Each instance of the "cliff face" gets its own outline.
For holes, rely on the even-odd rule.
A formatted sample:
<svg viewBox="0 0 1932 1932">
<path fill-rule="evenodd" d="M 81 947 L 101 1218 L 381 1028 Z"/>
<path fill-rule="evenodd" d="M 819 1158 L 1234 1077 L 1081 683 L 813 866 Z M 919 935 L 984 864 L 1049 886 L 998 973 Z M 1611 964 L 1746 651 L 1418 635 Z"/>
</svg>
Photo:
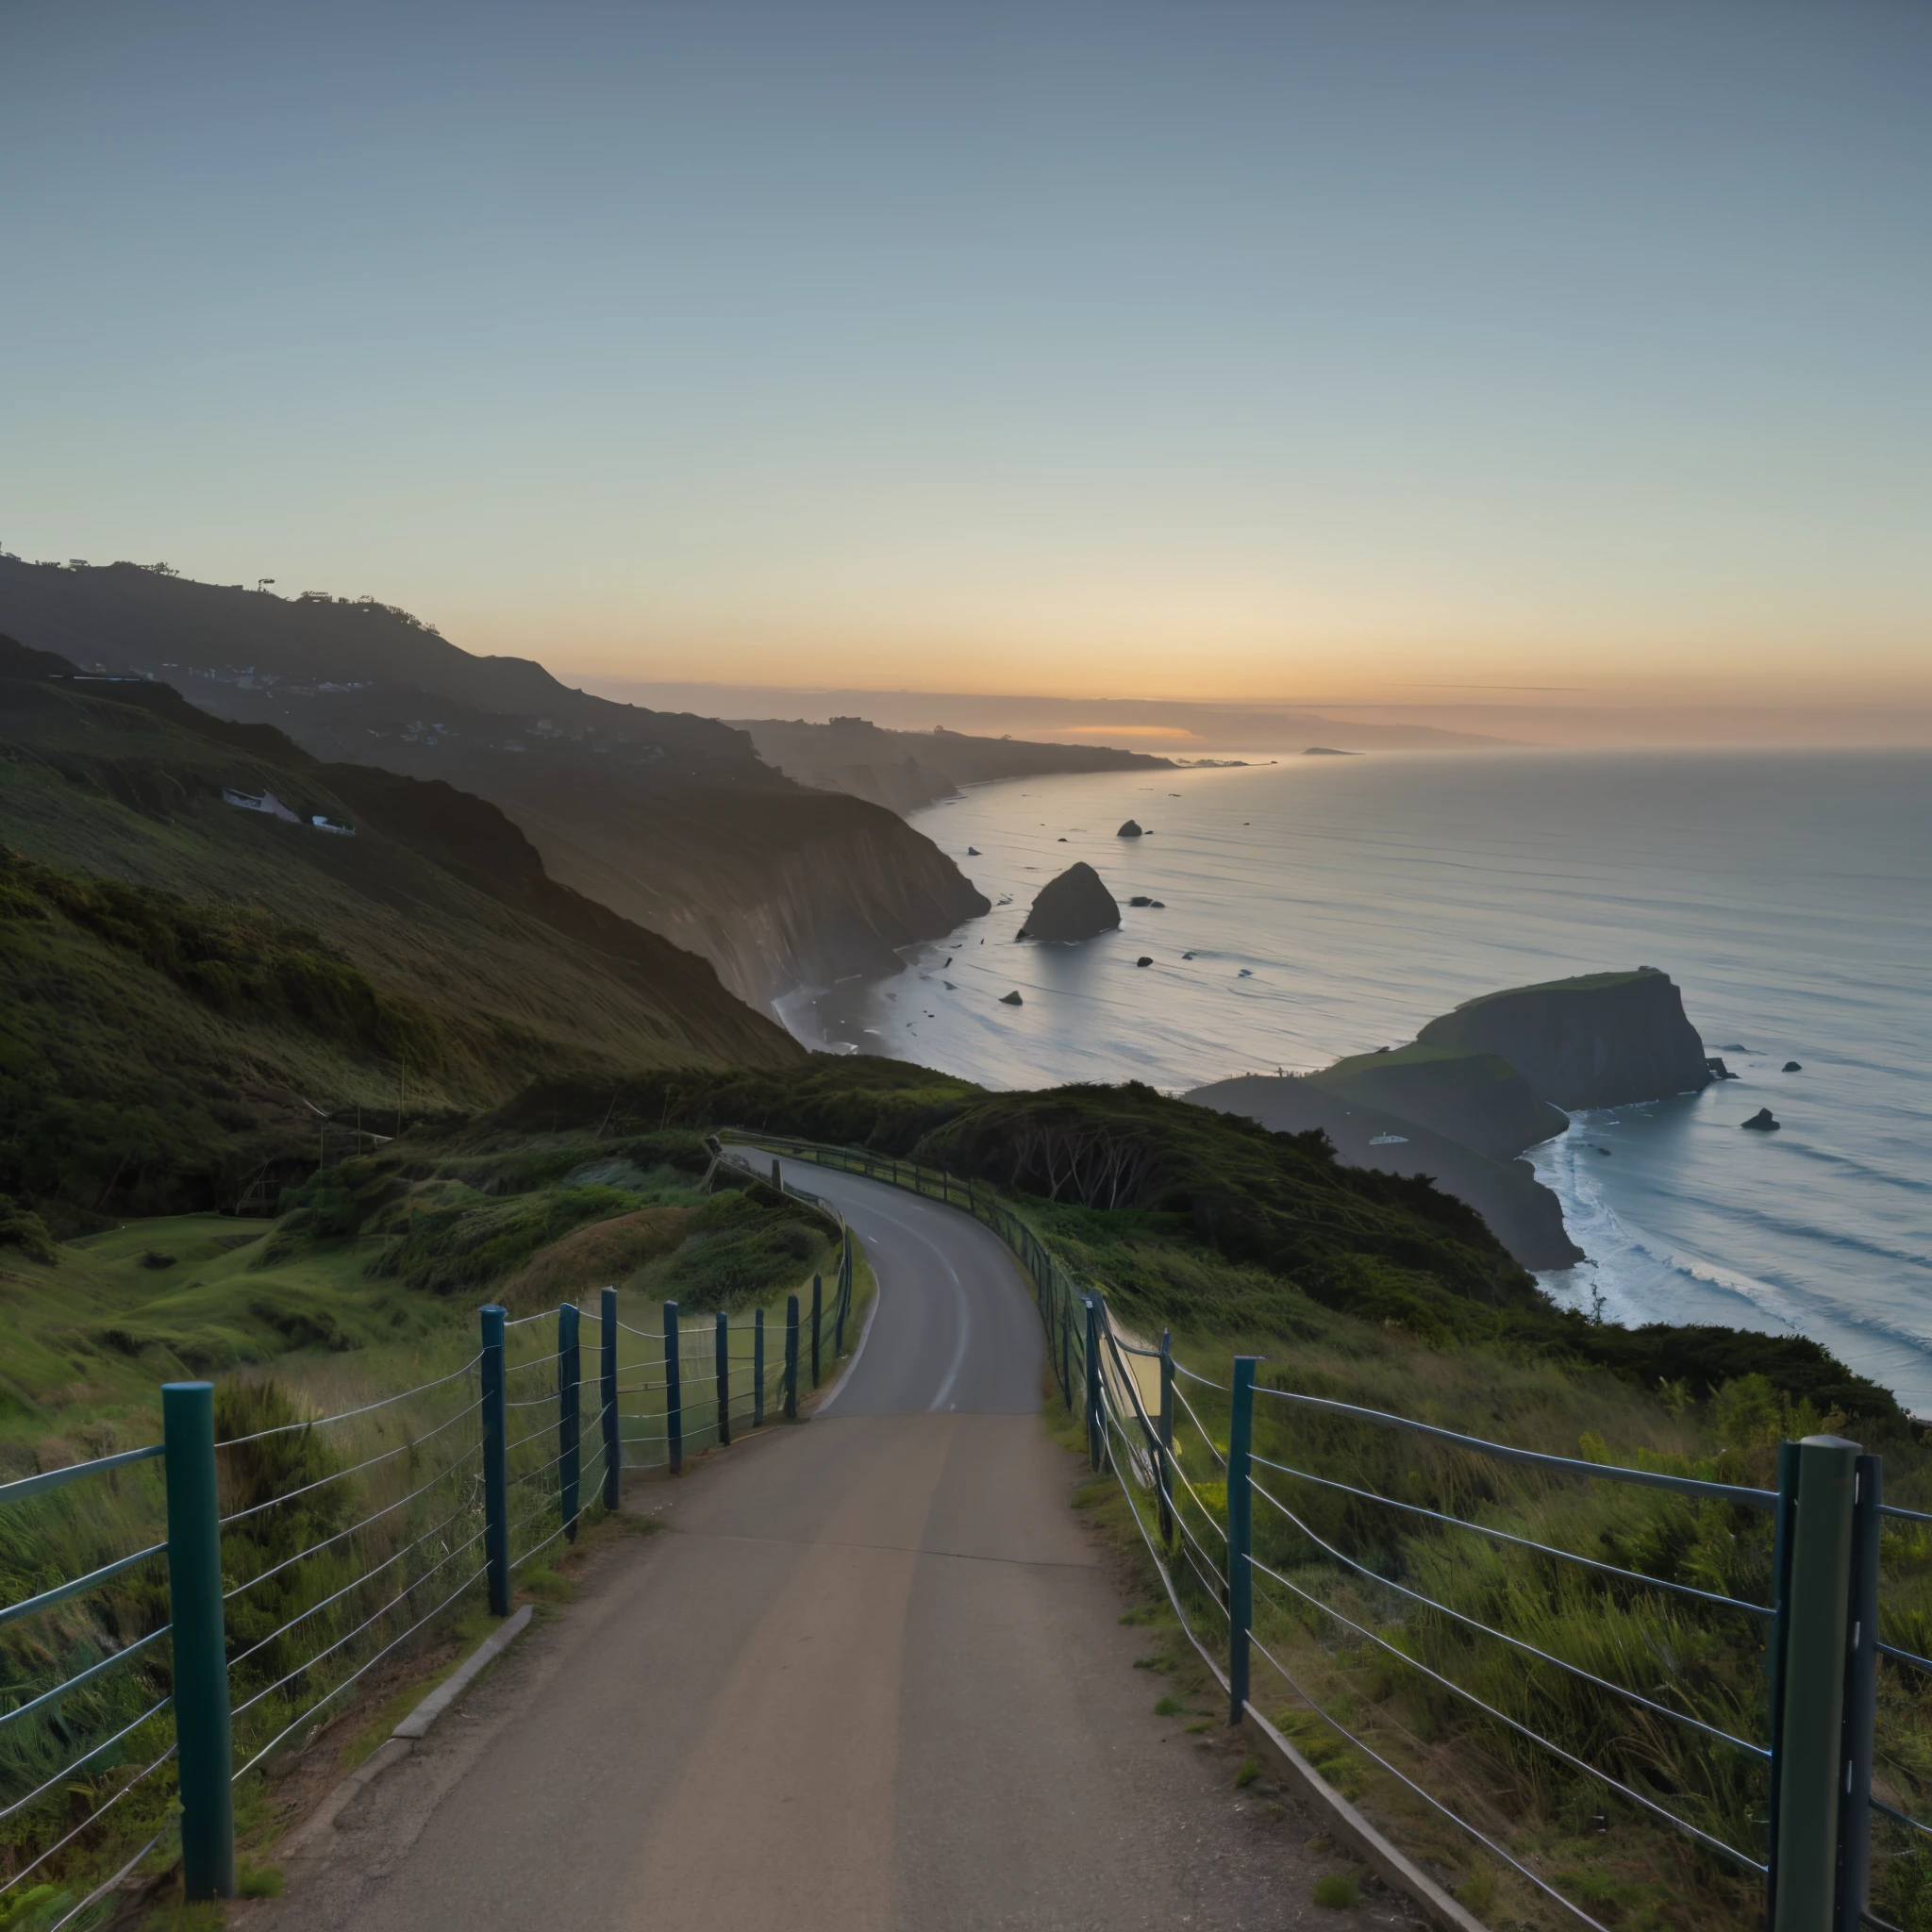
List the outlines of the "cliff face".
<svg viewBox="0 0 1932 1932">
<path fill-rule="evenodd" d="M 940 849 L 891 814 L 856 798 L 791 789 L 777 798 L 730 788 L 629 791 L 608 811 L 534 762 L 522 770 L 491 774 L 491 793 L 532 840 L 552 877 L 709 960 L 725 987 L 760 1008 L 800 984 L 824 985 L 852 974 L 879 975 L 898 969 L 896 947 L 942 934 L 991 907 Z"/>
<path fill-rule="evenodd" d="M 1540 1097 L 1568 1110 L 1619 1106 L 1706 1087 L 1710 1081 L 1701 1039 L 1684 1013 L 1681 993 L 1667 974 L 1648 967 L 1634 972 L 1596 974 L 1498 992 L 1472 1001 L 1422 1028 L 1418 1045 L 1501 1055 L 1513 1063 Z"/>
<path fill-rule="evenodd" d="M 540 851 L 551 877 L 709 960 L 731 990 L 758 1006 L 791 986 L 895 969 L 895 948 L 941 935 L 989 906 L 946 857 L 895 816 L 952 783 L 908 762 L 907 751 L 937 741 L 871 732 L 845 755 L 896 753 L 854 789 L 877 792 L 880 802 L 805 788 L 760 761 L 747 734 L 709 719 L 641 709 L 568 689 L 528 660 L 473 657 L 407 615 L 375 604 L 288 600 L 158 575 L 128 564 L 79 571 L 0 562 L 0 625 L 32 647 L 76 650 L 83 662 L 173 681 L 222 720 L 274 726 L 312 757 L 335 763 L 372 760 L 416 780 L 440 780 L 502 808 Z"/>
</svg>

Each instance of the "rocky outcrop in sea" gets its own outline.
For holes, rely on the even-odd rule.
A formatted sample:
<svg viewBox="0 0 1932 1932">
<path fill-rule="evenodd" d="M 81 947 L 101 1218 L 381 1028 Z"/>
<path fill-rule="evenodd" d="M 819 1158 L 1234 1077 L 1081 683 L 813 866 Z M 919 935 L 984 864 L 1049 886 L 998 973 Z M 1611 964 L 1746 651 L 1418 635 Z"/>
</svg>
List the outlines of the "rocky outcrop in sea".
<svg viewBox="0 0 1932 1932">
<path fill-rule="evenodd" d="M 1091 864 L 1081 861 L 1073 865 L 1043 887 L 1036 898 L 1018 937 L 1046 942 L 1079 942 L 1118 927 L 1121 922 L 1120 907 Z"/>
</svg>

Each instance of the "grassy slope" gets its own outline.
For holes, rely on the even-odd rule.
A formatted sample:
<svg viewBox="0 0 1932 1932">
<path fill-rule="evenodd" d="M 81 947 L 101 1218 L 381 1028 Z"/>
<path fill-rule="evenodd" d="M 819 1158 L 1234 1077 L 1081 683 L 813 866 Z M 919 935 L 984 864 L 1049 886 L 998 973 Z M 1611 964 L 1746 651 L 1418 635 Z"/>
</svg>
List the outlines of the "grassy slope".
<svg viewBox="0 0 1932 1932">
<path fill-rule="evenodd" d="M 319 769 L 270 732 L 216 725 L 183 705 L 158 712 L 54 686 L 0 685 L 7 741 L 0 762 L 0 839 L 35 859 L 188 897 L 192 917 L 129 902 L 126 918 L 75 918 L 56 894 L 0 916 L 0 1080 L 15 1141 L 31 1115 L 35 1147 L 0 1155 L 0 1188 L 58 1195 L 69 1213 L 218 1203 L 259 1158 L 307 1154 L 315 1120 L 297 1095 L 325 1109 L 394 1108 L 405 1060 L 412 1108 L 487 1106 L 541 1074 L 596 1066 L 784 1061 L 798 1052 L 779 1030 L 723 991 L 708 965 L 545 880 L 527 843 L 491 808 L 449 791 L 357 770 L 346 804 Z M 192 925 L 193 956 L 209 931 L 254 922 L 234 951 L 292 949 L 360 975 L 395 1024 L 332 1025 L 309 999 L 227 998 L 126 935 L 128 924 Z M 356 840 L 335 838 L 222 804 L 222 787 L 259 790 L 361 824 Z"/>
</svg>

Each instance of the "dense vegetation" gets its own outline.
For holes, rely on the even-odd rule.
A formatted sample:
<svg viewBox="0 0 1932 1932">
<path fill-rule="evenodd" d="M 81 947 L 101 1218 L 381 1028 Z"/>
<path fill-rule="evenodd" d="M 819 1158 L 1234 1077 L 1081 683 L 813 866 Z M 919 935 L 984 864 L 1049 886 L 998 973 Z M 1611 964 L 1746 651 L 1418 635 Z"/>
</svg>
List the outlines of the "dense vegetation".
<svg viewBox="0 0 1932 1932">
<path fill-rule="evenodd" d="M 1339 1165 L 1322 1134 L 1283 1135 L 1130 1085 L 995 1093 L 920 1067 L 877 1059 L 819 1058 L 800 1068 L 651 1075 L 615 1090 L 546 1084 L 504 1109 L 505 1125 L 576 1117 L 759 1128 L 875 1149 L 1002 1184 L 1073 1214 L 1074 1232 L 1128 1315 L 1191 1330 L 1295 1332 L 1296 1309 L 1312 1306 L 1391 1327 L 1437 1348 L 1492 1349 L 1613 1373 L 1640 1389 L 1679 1388 L 1701 1402 L 1732 1378 L 1759 1374 L 1786 1399 L 1857 1420 L 1872 1434 L 1900 1435 L 1905 1424 L 1894 1399 L 1807 1339 L 1673 1324 L 1629 1329 L 1555 1308 L 1471 1209 L 1426 1181 Z"/>
<path fill-rule="evenodd" d="M 495 1297 L 522 1316 L 616 1286 L 625 1322 L 645 1337 L 659 1331 L 659 1300 L 676 1298 L 687 1311 L 774 1309 L 836 1259 L 831 1229 L 820 1215 L 713 1158 L 702 1137 L 682 1128 L 616 1135 L 591 1127 L 541 1135 L 442 1130 L 330 1166 L 287 1191 L 276 1220 L 205 1215 L 148 1219 L 57 1247 L 27 1213 L 0 1205 L 0 1480 L 156 1440 L 159 1384 L 185 1375 L 215 1375 L 225 1513 L 302 1491 L 291 1503 L 234 1521 L 223 1539 L 238 1699 L 263 1693 L 237 1724 L 243 1757 L 264 1746 L 396 1633 L 381 1610 L 475 1535 L 477 1500 L 460 1437 L 438 1432 L 475 1400 L 475 1304 Z M 142 1717 L 169 1689 L 164 1644 L 64 1699 L 49 1718 L 0 1727 L 0 1783 L 20 1794 L 88 1752 L 43 1794 L 0 1820 L 0 1877 L 13 1872 L 128 1784 L 168 1743 L 166 1716 Z M 0 1513 L 0 1601 L 14 1602 L 158 1540 L 161 1512 L 158 1465 L 145 1463 Z M 143 1638 L 165 1619 L 164 1573 L 149 1561 L 96 1591 L 0 1630 L 0 1713 Z M 53 1861 L 14 1924 L 38 1930 L 158 1825 L 171 1796 L 168 1776 L 156 1776 Z M 542 1406 L 514 1412 L 527 1441 L 513 1451 L 513 1546 L 525 1549 L 555 1527 L 540 1477 L 554 1451 Z M 512 1327 L 511 1372 L 532 1391 L 554 1376 L 552 1324 Z M 324 1430 L 263 1434 L 426 1383 L 428 1392 Z M 252 1783 L 243 1786 L 244 1823 L 273 1829 L 268 1805 Z M 695 1409 L 687 1420 L 687 1446 L 704 1448 L 708 1420 Z M 708 1358 L 709 1324 L 691 1324 L 688 1339 Z M 647 1415 L 652 1397 L 632 1395 L 625 1408 Z"/>
</svg>

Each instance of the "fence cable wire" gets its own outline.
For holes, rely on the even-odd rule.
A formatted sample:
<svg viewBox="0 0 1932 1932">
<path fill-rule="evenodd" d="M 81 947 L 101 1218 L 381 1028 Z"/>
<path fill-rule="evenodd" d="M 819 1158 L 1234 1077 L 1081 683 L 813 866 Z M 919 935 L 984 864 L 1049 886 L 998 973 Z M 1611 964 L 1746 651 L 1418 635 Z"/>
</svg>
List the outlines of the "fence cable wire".
<svg viewBox="0 0 1932 1932">
<path fill-rule="evenodd" d="M 1577 1771 L 1596 1780 L 1697 1841 L 1762 1875 L 1767 1867 L 1553 1742 L 1361 1624 L 1354 1621 L 1250 1555 L 1250 1567 L 1272 1578 L 1324 1614 L 1351 1629 L 1523 1737 L 1543 1748 Z"/>
<path fill-rule="evenodd" d="M 30 1701 L 0 1715 L 0 1728 L 29 1715 L 116 1668 L 171 1633 L 170 1625 L 162 1624 L 126 1646 L 51 1688 L 35 1695 Z"/>
<path fill-rule="evenodd" d="M 1568 1475 L 1620 1482 L 1746 1507 L 1772 1509 L 1778 1505 L 1778 1491 L 1734 1485 L 1557 1456 L 1493 1441 L 1367 1407 L 1257 1384 L 1255 1392 L 1288 1404 L 1307 1407 L 1422 1436 L 1491 1457 L 1547 1469 Z"/>
<path fill-rule="evenodd" d="M 232 1659 L 228 1666 L 229 1673 L 274 1642 L 295 1625 L 348 1594 L 377 1575 L 425 1542 L 440 1535 L 468 1511 L 459 1508 L 380 1562 L 360 1574 L 341 1589 L 301 1611 Z"/>
<path fill-rule="evenodd" d="M 439 1561 L 360 1624 L 235 1707 L 230 1717 L 238 1717 L 369 1628 L 439 1571 L 483 1539 L 485 1531 L 479 1532 L 448 1553 Z"/>
<path fill-rule="evenodd" d="M 220 1450 L 289 1433 L 324 1426 L 369 1413 L 406 1400 L 466 1375 L 479 1364 L 482 1358 L 480 1353 L 460 1368 L 446 1375 L 356 1408 L 258 1431 L 246 1436 L 217 1441 L 216 1448 Z"/>
<path fill-rule="evenodd" d="M 0 1885 L 0 1896 L 11 1890 L 57 1853 L 97 1823 L 104 1814 L 175 1755 L 176 1746 L 171 1743 L 163 1753 L 59 1840 L 42 1851 L 36 1858 Z"/>
<path fill-rule="evenodd" d="M 30 1806 L 57 1785 L 73 1776 L 78 1767 L 96 1757 L 165 1709 L 172 1699 L 165 1695 L 138 1717 L 110 1737 L 81 1753 L 34 1789 L 0 1810 L 0 1822 L 9 1818 Z"/>
<path fill-rule="evenodd" d="M 151 1839 L 112 1874 L 98 1885 L 53 1924 L 47 1932 L 59 1932 L 121 1885 L 175 1828 L 175 1821 L 171 1818 Z"/>
<path fill-rule="evenodd" d="M 1174 1393 L 1217 1465 L 1224 1470 L 1226 1466 L 1226 1458 L 1218 1449 L 1211 1435 L 1203 1424 L 1183 1391 L 1176 1383 L 1174 1387 Z"/>
<path fill-rule="evenodd" d="M 165 1555 L 168 1545 L 164 1542 L 116 1559 L 82 1576 L 0 1608 L 0 1625 L 52 1607 L 103 1585 L 142 1562 L 158 1555 Z"/>
<path fill-rule="evenodd" d="M 289 1491 L 219 1519 L 222 1528 L 243 1520 L 398 1456 L 414 1451 L 481 1407 L 483 1401 L 479 1398 L 435 1428 L 419 1437 Z"/>
<path fill-rule="evenodd" d="M 1772 1755 L 1769 1750 L 1651 1699 L 1630 1688 L 1617 1684 L 1382 1575 L 1330 1544 L 1259 1483 L 1251 1483 L 1251 1491 L 1265 1499 L 1315 1546 L 1365 1579 L 1533 1657 L 1599 1689 L 1768 1762 Z"/>
<path fill-rule="evenodd" d="M 426 1482 L 355 1523 L 225 1591 L 223 1598 L 225 1603 L 294 1564 L 308 1559 L 334 1542 L 343 1540 L 419 1497 L 438 1485 L 482 1452 L 478 1442 L 446 1464 Z"/>
<path fill-rule="evenodd" d="M 1932 1838 L 1932 1827 L 1872 1795 L 1868 1795 L 1872 1808 L 1923 1835 Z"/>
<path fill-rule="evenodd" d="M 1325 1711 L 1259 1641 L 1251 1635 L 1251 1641 L 1284 1681 L 1319 1718 L 1394 1778 L 1540 1890 L 1597 1932 L 1607 1932 L 1607 1928 L 1463 1818 L 1389 1761 Z M 1251 1700 L 1248 1708 L 1260 1718 Z"/>
<path fill-rule="evenodd" d="M 1274 1667 L 1290 1689 L 1316 1712 L 1316 1716 L 1339 1731 L 1366 1757 L 1373 1759 L 1388 1774 L 1413 1790 L 1417 1797 L 1440 1812 L 1470 1836 L 1487 1847 L 1507 1864 L 1514 1868 L 1541 1891 L 1544 1891 L 1576 1916 L 1587 1926 L 1591 1926 L 1591 1932 L 1606 1932 L 1606 1928 L 1578 1906 L 1574 1904 L 1535 1874 L 1529 1868 L 1495 1845 L 1471 1824 L 1460 1818 L 1447 1807 L 1410 1777 L 1406 1775 L 1369 1746 L 1328 1716 L 1326 1712 L 1292 1679 L 1274 1656 L 1250 1632 L 1250 1641 Z M 1126 1497 L 1126 1504 L 1134 1518 L 1134 1526 L 1140 1530 L 1140 1540 L 1148 1546 L 1148 1556 L 1154 1559 L 1154 1566 L 1167 1593 L 1167 1601 L 1172 1607 L 1189 1641 L 1199 1651 L 1203 1660 L 1220 1684 L 1223 1690 L 1226 1688 L 1226 1675 L 1209 1655 L 1206 1646 L 1194 1633 L 1194 1626 L 1189 1623 L 1189 1615 L 1174 1592 L 1174 1585 L 1167 1570 L 1167 1562 L 1148 1531 L 1148 1526 L 1140 1514 L 1140 1505 L 1134 1501 L 1134 1494 L 1113 1454 L 1109 1448 L 1109 1464 L 1113 1464 L 1113 1474 L 1121 1486 L 1121 1493 Z M 1248 1709 L 1262 1728 L 1274 1734 L 1274 1727 L 1250 1700 Z M 1880 1928 L 1880 1932 L 1891 1932 L 1891 1928 Z M 1188 1557 L 1191 1568 L 1194 1559 Z M 1183 1548 L 1181 1556 L 1187 1556 Z"/>
<path fill-rule="evenodd" d="M 1408 1511 L 1466 1531 L 1561 1558 L 1569 1562 L 1652 1589 L 1684 1595 L 1713 1605 L 1738 1609 L 1767 1621 L 1774 1617 L 1774 1610 L 1749 1601 L 1627 1570 L 1471 1521 L 1361 1489 L 1281 1463 L 1255 1453 L 1253 1461 L 1281 1473 L 1391 1507 Z"/>
<path fill-rule="evenodd" d="M 314 1713 L 355 1682 L 383 1657 L 444 1610 L 486 1573 L 480 1567 L 472 1573 L 438 1605 L 370 1657 L 352 1674 L 325 1694 L 260 1748 L 250 1759 L 232 1774 L 231 1783 L 236 1782 L 271 1752 L 291 1732 L 309 1720 Z"/>
</svg>

